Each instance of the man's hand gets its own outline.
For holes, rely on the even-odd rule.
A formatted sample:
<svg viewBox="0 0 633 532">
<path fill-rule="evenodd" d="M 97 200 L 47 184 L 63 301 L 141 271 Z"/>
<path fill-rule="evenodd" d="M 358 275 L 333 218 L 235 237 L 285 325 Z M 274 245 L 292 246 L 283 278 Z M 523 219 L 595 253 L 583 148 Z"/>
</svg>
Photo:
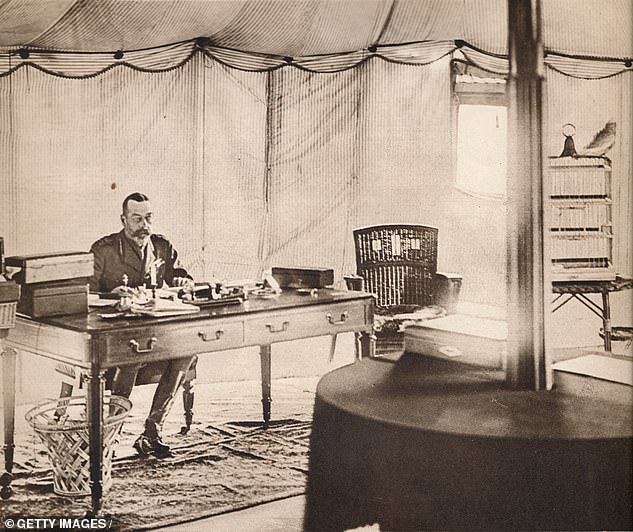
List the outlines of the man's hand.
<svg viewBox="0 0 633 532">
<path fill-rule="evenodd" d="M 174 287 L 179 287 L 186 291 L 192 291 L 194 288 L 194 282 L 192 279 L 184 277 L 174 277 L 172 282 Z"/>
<path fill-rule="evenodd" d="M 124 285 L 120 285 L 112 289 L 111 293 L 122 296 L 130 296 L 134 294 L 134 289 L 128 286 Z"/>
</svg>

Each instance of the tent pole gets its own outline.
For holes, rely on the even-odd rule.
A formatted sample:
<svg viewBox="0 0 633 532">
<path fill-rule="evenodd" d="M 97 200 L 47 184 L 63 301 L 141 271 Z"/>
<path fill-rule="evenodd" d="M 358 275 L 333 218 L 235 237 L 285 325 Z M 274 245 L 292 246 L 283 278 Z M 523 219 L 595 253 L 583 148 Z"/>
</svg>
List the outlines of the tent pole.
<svg viewBox="0 0 633 532">
<path fill-rule="evenodd" d="M 543 83 L 544 73 L 543 46 L 541 38 L 541 0 L 508 0 L 508 45 L 510 61 L 509 94 L 508 173 L 507 207 L 508 341 L 506 383 L 511 387 L 519 389 L 542 390 L 551 388 L 551 373 L 546 362 L 545 342 L 549 319 L 549 299 L 546 299 L 545 286 L 549 287 L 550 252 L 544 241 L 544 203 L 542 139 L 543 131 Z"/>
</svg>

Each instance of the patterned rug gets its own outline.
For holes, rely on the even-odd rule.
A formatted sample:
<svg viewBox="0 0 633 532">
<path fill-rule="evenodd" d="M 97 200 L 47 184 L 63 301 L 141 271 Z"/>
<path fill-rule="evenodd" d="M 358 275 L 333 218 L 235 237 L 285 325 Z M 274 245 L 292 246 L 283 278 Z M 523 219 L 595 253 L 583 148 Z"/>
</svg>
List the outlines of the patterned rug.
<svg viewBox="0 0 633 532">
<path fill-rule="evenodd" d="M 261 403 L 244 394 L 229 405 L 214 397 L 197 396 L 201 408 L 206 400 L 213 401 L 217 422 L 211 423 L 195 422 L 190 433 L 179 435 L 180 412 L 175 412 L 165 431 L 165 441 L 173 448 L 174 456 L 166 459 L 137 457 L 130 445 L 138 433 L 143 419 L 140 409 L 133 413 L 124 426 L 113 463 L 112 473 L 113 483 L 104 500 L 104 514 L 113 520 L 112 530 L 143 530 L 182 523 L 304 493 L 307 474 L 314 383 L 292 385 L 277 386 L 277 402 L 278 417 L 274 416 L 269 428 L 263 430 L 260 418 Z M 31 430 L 19 437 L 20 452 L 14 469 L 13 494 L 9 500 L 0 502 L 0 513 L 5 517 L 81 517 L 90 507 L 90 497 L 81 496 L 69 497 L 56 495 L 53 491 L 52 471 L 43 447 Z"/>
<path fill-rule="evenodd" d="M 311 423 L 304 421 L 290 419 L 276 421 L 266 430 L 249 423 L 231 422 L 216 426 L 210 425 L 197 429 L 186 435 L 167 438 L 174 451 L 173 457 L 162 460 L 132 456 L 115 459 L 113 465 L 113 484 L 104 501 L 104 514 L 113 519 L 113 525 L 115 530 L 138 530 L 188 521 L 303 493 L 307 474 L 309 438 Z M 54 494 L 51 470 L 28 463 L 16 470 L 13 496 L 7 503 L 7 517 L 25 516 L 42 517 L 78 515 L 78 506 L 89 508 L 89 497 L 62 497 Z M 42 462 L 42 452 L 38 450 L 38 464 Z"/>
</svg>

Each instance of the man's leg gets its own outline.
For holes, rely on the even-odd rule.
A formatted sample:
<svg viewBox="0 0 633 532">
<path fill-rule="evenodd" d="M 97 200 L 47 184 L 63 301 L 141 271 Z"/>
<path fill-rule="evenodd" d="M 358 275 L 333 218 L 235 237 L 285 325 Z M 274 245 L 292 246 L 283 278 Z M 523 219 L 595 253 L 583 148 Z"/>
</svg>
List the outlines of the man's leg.
<svg viewBox="0 0 633 532">
<path fill-rule="evenodd" d="M 112 385 L 112 394 L 128 398 L 130 395 L 135 383 L 140 366 L 138 365 L 132 365 L 128 366 L 124 366 L 117 368 Z"/>
<path fill-rule="evenodd" d="M 160 434 L 163 423 L 168 414 L 182 380 L 192 360 L 191 357 L 170 360 L 160 380 L 153 399 L 149 415 L 145 423 L 145 430 L 143 436 L 137 440 L 136 449 L 142 454 L 148 454 L 153 451 L 156 455 L 168 455 L 170 450 L 168 445 L 162 442 Z"/>
<path fill-rule="evenodd" d="M 159 431 L 170 410 L 179 387 L 192 359 L 188 357 L 170 360 L 165 371 L 161 377 L 157 388 L 155 392 L 150 412 L 148 419 L 152 421 Z"/>
</svg>

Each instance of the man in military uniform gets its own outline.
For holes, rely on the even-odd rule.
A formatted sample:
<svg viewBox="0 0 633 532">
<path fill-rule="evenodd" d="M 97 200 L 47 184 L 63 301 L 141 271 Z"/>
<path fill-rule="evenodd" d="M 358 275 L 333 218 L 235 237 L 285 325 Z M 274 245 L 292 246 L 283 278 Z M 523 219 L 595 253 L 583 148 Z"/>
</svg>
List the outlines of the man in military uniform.
<svg viewBox="0 0 633 532">
<path fill-rule="evenodd" d="M 170 286 L 182 286 L 192 282 L 188 272 L 179 264 L 177 252 L 169 241 L 161 235 L 151 234 L 152 212 L 148 196 L 140 193 L 134 193 L 126 197 L 122 206 L 121 222 L 124 228 L 119 232 L 103 237 L 93 244 L 90 251 L 94 254 L 94 274 L 90 281 L 90 292 L 115 292 L 123 294 L 138 286 L 153 285 L 160 287 L 165 283 Z M 192 361 L 190 357 L 169 360 L 155 392 L 149 415 L 146 420 L 144 433 L 134 442 L 135 449 L 142 455 L 152 454 L 163 457 L 170 454 L 169 446 L 162 441 L 160 431 L 184 375 Z M 112 387 L 112 394 L 129 397 L 141 365 L 128 365 L 117 368 Z"/>
</svg>

